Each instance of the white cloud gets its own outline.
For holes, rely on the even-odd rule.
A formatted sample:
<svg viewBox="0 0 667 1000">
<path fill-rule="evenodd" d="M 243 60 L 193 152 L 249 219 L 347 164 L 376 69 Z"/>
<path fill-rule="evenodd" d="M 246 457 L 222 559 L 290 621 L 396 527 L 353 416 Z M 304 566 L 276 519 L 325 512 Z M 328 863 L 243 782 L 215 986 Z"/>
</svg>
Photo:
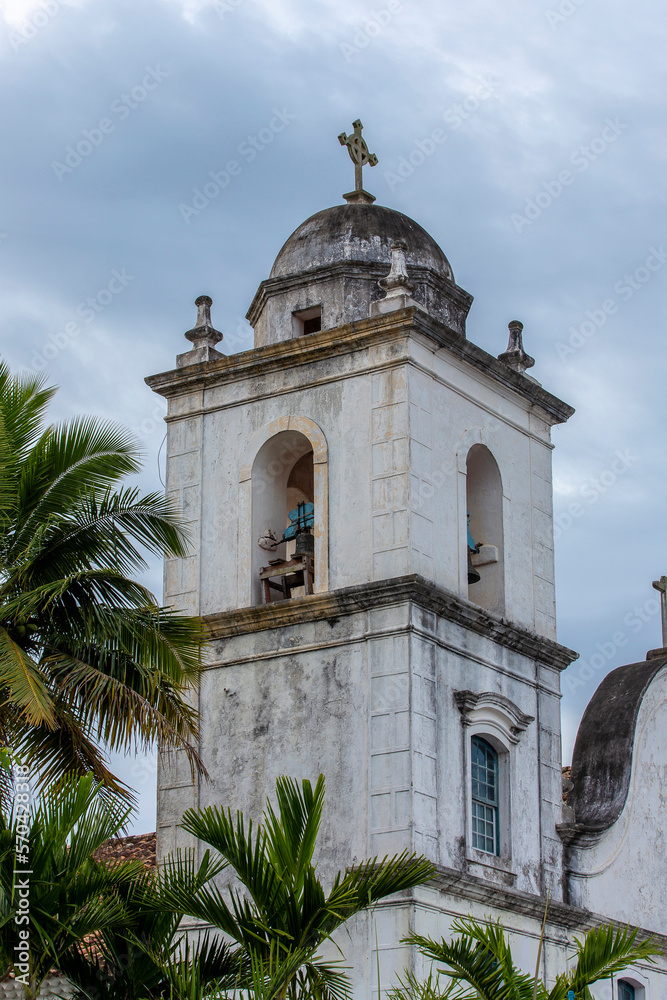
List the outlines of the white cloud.
<svg viewBox="0 0 667 1000">
<path fill-rule="evenodd" d="M 20 29 L 28 27 L 38 31 L 44 26 L 65 7 L 82 7 L 87 0 L 0 0 L 0 15 L 10 29 Z"/>
</svg>

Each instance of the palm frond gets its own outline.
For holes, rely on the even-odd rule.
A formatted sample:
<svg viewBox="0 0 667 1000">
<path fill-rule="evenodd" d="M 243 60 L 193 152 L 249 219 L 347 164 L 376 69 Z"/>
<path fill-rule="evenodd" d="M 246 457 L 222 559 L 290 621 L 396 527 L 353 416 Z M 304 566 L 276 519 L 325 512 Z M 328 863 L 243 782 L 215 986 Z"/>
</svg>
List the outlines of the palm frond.
<svg viewBox="0 0 667 1000">
<path fill-rule="evenodd" d="M 302 958 L 285 984 L 287 1000 L 311 996 L 320 1000 L 348 1000 L 351 985 L 341 965 L 323 960 L 318 950 L 349 917 L 390 894 L 411 887 L 431 877 L 435 869 L 429 861 L 406 852 L 394 858 L 374 859 L 350 871 L 339 873 L 328 896 L 317 874 L 313 859 L 322 817 L 325 782 L 321 774 L 314 786 L 306 779 L 278 778 L 276 785 L 277 808 L 267 801 L 262 823 L 256 827 L 240 813 L 215 807 L 186 811 L 181 826 L 219 853 L 224 862 L 233 869 L 243 889 L 230 885 L 224 890 L 210 881 L 189 900 L 180 893 L 170 899 L 170 904 L 184 907 L 189 915 L 219 928 L 240 945 L 260 969 L 264 963 Z M 267 974 L 266 982 L 273 983 L 273 976 Z"/>
<path fill-rule="evenodd" d="M 92 417 L 80 417 L 58 426 L 50 427 L 35 444 L 29 455 L 25 456 L 18 493 L 19 504 L 23 515 L 14 543 L 20 548 L 36 526 L 47 522 L 52 515 L 58 516 L 78 502 L 81 495 L 92 490 L 105 491 L 129 474 L 138 472 L 140 468 L 137 446 L 129 432 L 115 424 Z"/>
<path fill-rule="evenodd" d="M 398 978 L 398 982 L 387 989 L 387 1000 L 476 1000 L 478 994 L 465 989 L 459 982 L 450 979 L 448 983 L 443 984 L 442 978 L 431 968 L 426 979 L 421 980 L 409 970 L 405 972 L 403 976 Z"/>
<path fill-rule="evenodd" d="M 0 689 L 0 743 L 11 741 L 40 771 L 41 782 L 57 780 L 68 772 L 94 774 L 112 794 L 129 795 L 110 770 L 101 745 L 124 751 L 156 745 L 185 750 L 193 774 L 207 775 L 197 748 L 198 716 L 190 693 L 198 681 L 206 632 L 201 620 L 160 607 L 151 593 L 132 578 L 132 571 L 146 567 L 146 553 L 183 557 L 188 550 L 187 529 L 172 498 L 118 487 L 123 477 L 139 470 L 139 451 L 130 432 L 98 418 L 78 418 L 56 426 L 45 426 L 45 409 L 53 393 L 40 379 L 12 376 L 6 364 L 0 363 Z"/>
<path fill-rule="evenodd" d="M 637 941 L 638 928 L 616 927 L 611 923 L 591 929 L 583 940 L 575 937 L 577 963 L 567 979 L 568 988 L 575 990 L 575 996 L 594 983 L 620 973 L 638 961 L 654 963 L 654 956 L 661 953 L 654 938 Z"/>
<path fill-rule="evenodd" d="M 42 671 L 32 656 L 26 652 L 4 627 L 0 626 L 0 688 L 7 689 L 10 700 L 16 705 L 17 710 L 29 725 L 54 728 L 55 722 L 53 699 Z"/>
<path fill-rule="evenodd" d="M 500 921 L 490 921 L 484 924 L 471 919 L 457 918 L 452 924 L 453 940 L 449 943 L 444 940 L 437 941 L 429 937 L 412 934 L 403 942 L 415 945 L 431 960 L 444 967 L 443 971 L 455 982 L 465 983 L 479 995 L 480 1000 L 533 1000 L 534 988 L 534 979 L 531 975 L 521 972 L 514 964 L 509 946 Z M 538 990 L 538 1000 L 545 1000 L 546 993 L 541 984 Z"/>
<path fill-rule="evenodd" d="M 329 899 L 329 904 L 332 908 L 349 916 L 385 897 L 421 884 L 433 877 L 437 870 L 434 864 L 422 856 L 405 851 L 399 855 L 392 857 L 386 857 L 379 861 L 375 858 L 371 859 L 336 878 Z"/>
<path fill-rule="evenodd" d="M 297 894 L 302 891 L 305 877 L 310 868 L 322 817 L 325 786 L 324 776 L 320 774 L 314 790 L 309 779 L 304 779 L 300 784 L 293 778 L 282 776 L 276 780 L 276 795 L 280 815 L 276 815 L 270 800 L 267 803 L 264 814 L 263 828 L 266 836 L 265 847 L 270 864 L 281 879 L 288 882 L 290 889 Z"/>
</svg>

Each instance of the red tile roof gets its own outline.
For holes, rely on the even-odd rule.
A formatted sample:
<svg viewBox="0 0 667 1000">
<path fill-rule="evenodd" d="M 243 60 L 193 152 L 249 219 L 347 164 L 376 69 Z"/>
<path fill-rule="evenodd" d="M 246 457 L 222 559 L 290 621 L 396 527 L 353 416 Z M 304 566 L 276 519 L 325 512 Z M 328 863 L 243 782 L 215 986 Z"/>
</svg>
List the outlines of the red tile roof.
<svg viewBox="0 0 667 1000">
<path fill-rule="evenodd" d="M 144 863 L 148 868 L 155 869 L 157 865 L 156 858 L 156 833 L 152 833 L 123 837 L 113 838 L 107 841 L 96 851 L 94 856 L 98 861 L 103 862 L 138 860 Z"/>
</svg>

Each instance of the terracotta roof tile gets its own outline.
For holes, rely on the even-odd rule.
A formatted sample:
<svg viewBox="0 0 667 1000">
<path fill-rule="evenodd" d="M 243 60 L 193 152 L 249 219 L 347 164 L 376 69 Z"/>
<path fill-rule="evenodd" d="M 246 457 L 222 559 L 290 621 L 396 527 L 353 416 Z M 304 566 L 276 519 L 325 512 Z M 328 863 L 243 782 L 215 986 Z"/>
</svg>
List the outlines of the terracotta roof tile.
<svg viewBox="0 0 667 1000">
<path fill-rule="evenodd" d="M 156 832 L 146 834 L 114 838 L 107 841 L 96 851 L 94 856 L 98 861 L 103 862 L 138 860 L 144 863 L 148 868 L 156 869 Z"/>
</svg>

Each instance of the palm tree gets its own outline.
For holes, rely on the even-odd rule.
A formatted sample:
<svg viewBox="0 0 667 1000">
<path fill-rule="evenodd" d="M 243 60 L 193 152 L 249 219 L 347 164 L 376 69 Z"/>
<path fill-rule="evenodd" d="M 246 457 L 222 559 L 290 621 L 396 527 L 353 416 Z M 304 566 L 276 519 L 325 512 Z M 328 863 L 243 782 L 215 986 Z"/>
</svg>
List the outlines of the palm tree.
<svg viewBox="0 0 667 1000">
<path fill-rule="evenodd" d="M 102 797 L 91 775 L 81 778 L 67 776 L 31 804 L 23 803 L 30 793 L 16 795 L 12 813 L 0 810 L 0 968 L 11 971 L 24 985 L 27 1000 L 35 998 L 52 968 L 69 979 L 73 1000 L 159 1000 L 200 1000 L 210 989 L 233 986 L 250 979 L 240 953 L 219 940 L 202 936 L 193 948 L 179 928 L 184 913 L 170 909 L 161 895 L 165 885 L 191 896 L 224 867 L 206 851 L 198 867 L 191 851 L 168 858 L 158 873 L 137 861 L 119 862 L 98 859 L 96 851 L 126 825 L 131 810 L 117 797 Z"/>
<path fill-rule="evenodd" d="M 164 896 L 168 904 L 220 930 L 243 949 L 253 969 L 253 979 L 264 984 L 259 993 L 280 999 L 314 995 L 321 1000 L 349 996 L 349 980 L 337 962 L 326 962 L 318 953 L 321 947 L 346 920 L 385 897 L 427 881 L 436 870 L 429 860 L 407 852 L 394 857 L 369 860 L 354 868 L 338 873 L 328 894 L 317 875 L 313 856 L 321 823 L 325 784 L 322 774 L 313 789 L 310 781 L 279 777 L 276 783 L 278 813 L 268 801 L 261 824 L 254 828 L 251 820 L 246 824 L 242 813 L 213 807 L 185 812 L 183 828 L 215 849 L 233 871 L 242 889 L 229 886 L 226 894 L 213 883 L 207 883 L 194 896 L 166 890 Z"/>
<path fill-rule="evenodd" d="M 206 933 L 190 941 L 179 928 L 184 914 L 170 907 L 164 898 L 163 887 L 168 886 L 171 892 L 177 885 L 181 893 L 190 896 L 222 869 L 222 865 L 211 861 L 210 852 L 206 851 L 200 865 L 195 867 L 194 852 L 190 851 L 167 857 L 158 872 L 145 868 L 115 891 L 122 902 L 125 920 L 105 927 L 91 940 L 77 942 L 61 962 L 59 969 L 71 979 L 71 1000 L 158 1000 L 163 997 L 173 1000 L 199 1000 L 223 989 L 247 984 L 249 975 L 241 953 L 221 940 Z"/>
<path fill-rule="evenodd" d="M 45 387 L 42 378 L 12 376 L 7 366 L 0 362 L 0 745 L 8 746 L 47 783 L 68 772 L 93 774 L 108 790 L 127 795 L 127 791 L 107 767 L 102 745 L 114 750 L 144 749 L 155 743 L 185 749 L 192 766 L 203 770 L 196 748 L 198 717 L 186 694 L 199 675 L 204 628 L 199 619 L 181 616 L 159 606 L 152 594 L 129 575 L 146 567 L 143 552 L 181 557 L 187 550 L 186 533 L 173 503 L 160 494 L 141 495 L 137 489 L 117 488 L 122 479 L 140 470 L 138 447 L 126 430 L 94 418 L 79 418 L 57 425 L 45 425 L 45 410 L 55 391 Z"/>
<path fill-rule="evenodd" d="M 91 775 L 84 778 L 65 778 L 59 787 L 46 792 L 35 806 L 24 814 L 20 795 L 11 813 L 0 812 L 0 960 L 3 970 L 11 969 L 24 985 L 27 999 L 36 997 L 45 978 L 53 967 L 62 969 L 69 951 L 86 938 L 125 921 L 125 913 L 118 889 L 138 875 L 141 865 L 136 862 L 127 862 L 111 868 L 95 862 L 93 854 L 105 840 L 117 834 L 129 818 L 129 810 L 118 798 L 102 799 Z"/>
<path fill-rule="evenodd" d="M 637 961 L 653 961 L 652 956 L 661 953 L 652 939 L 637 941 L 638 929 L 616 928 L 611 923 L 589 930 L 583 939 L 575 938 L 576 965 L 569 971 L 560 974 L 550 991 L 536 975 L 522 972 L 515 964 L 501 921 L 479 922 L 471 918 L 457 918 L 452 925 L 454 939 L 450 943 L 414 934 L 404 939 L 404 943 L 415 945 L 431 960 L 444 967 L 440 972 L 450 980 L 443 990 L 430 976 L 427 984 L 419 983 L 410 976 L 390 992 L 393 1000 L 478 1000 L 567 1000 L 570 992 L 576 1000 L 593 1000 L 589 987 L 596 982 L 610 978 Z"/>
</svg>

